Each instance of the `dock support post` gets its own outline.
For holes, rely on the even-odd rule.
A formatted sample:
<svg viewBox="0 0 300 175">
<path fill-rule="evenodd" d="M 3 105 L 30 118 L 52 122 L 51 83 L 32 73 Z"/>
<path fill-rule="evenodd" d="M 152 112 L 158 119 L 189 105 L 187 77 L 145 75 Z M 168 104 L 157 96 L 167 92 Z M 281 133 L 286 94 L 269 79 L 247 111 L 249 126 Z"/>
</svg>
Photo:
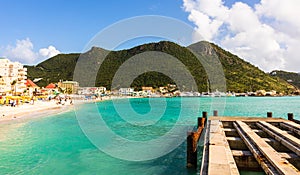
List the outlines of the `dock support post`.
<svg viewBox="0 0 300 175">
<path fill-rule="evenodd" d="M 204 126 L 204 124 L 201 117 L 198 117 L 198 119 L 197 128 L 201 127 L 203 124 Z"/>
<path fill-rule="evenodd" d="M 204 127 L 206 123 L 207 119 L 207 112 L 203 111 L 202 114 L 202 118 L 198 117 L 198 129 L 200 127 Z"/>
<path fill-rule="evenodd" d="M 267 112 L 267 116 L 268 118 L 272 118 L 272 112 Z"/>
<path fill-rule="evenodd" d="M 288 113 L 288 120 L 293 121 L 294 119 L 293 113 Z"/>
<path fill-rule="evenodd" d="M 187 168 L 197 168 L 197 148 L 199 139 L 206 124 L 207 118 L 207 112 L 202 112 L 202 117 L 198 117 L 197 130 L 194 132 L 188 132 L 187 135 Z"/>
<path fill-rule="evenodd" d="M 202 113 L 202 118 L 206 118 L 207 120 L 207 113 L 208 112 L 204 111 Z"/>
<path fill-rule="evenodd" d="M 197 141 L 195 137 L 195 133 L 193 132 L 189 132 L 187 138 L 187 168 L 197 168 Z"/>
<path fill-rule="evenodd" d="M 216 110 L 213 111 L 213 116 L 218 116 L 218 111 Z"/>
</svg>

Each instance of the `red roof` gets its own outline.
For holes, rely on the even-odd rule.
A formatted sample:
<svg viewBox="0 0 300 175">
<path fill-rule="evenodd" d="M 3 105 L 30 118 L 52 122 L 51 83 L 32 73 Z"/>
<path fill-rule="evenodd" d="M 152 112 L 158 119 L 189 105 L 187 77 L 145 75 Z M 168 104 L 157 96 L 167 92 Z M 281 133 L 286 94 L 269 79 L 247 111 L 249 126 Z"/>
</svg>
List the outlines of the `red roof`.
<svg viewBox="0 0 300 175">
<path fill-rule="evenodd" d="M 39 87 L 29 79 L 28 78 L 25 84 L 26 86 L 33 87 Z"/>
<path fill-rule="evenodd" d="M 50 84 L 45 87 L 45 88 L 52 89 L 56 88 L 56 85 L 52 83 L 50 83 Z"/>
</svg>

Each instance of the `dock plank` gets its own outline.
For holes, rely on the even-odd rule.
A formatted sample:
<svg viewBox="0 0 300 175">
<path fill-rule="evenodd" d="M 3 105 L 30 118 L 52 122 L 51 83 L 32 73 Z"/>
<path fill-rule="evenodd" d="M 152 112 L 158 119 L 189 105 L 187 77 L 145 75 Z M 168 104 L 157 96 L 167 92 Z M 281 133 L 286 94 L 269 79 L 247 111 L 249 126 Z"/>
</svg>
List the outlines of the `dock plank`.
<svg viewBox="0 0 300 175">
<path fill-rule="evenodd" d="M 233 124 L 241 138 L 242 138 L 244 142 L 247 146 L 248 148 L 251 152 L 257 161 L 258 163 L 261 167 L 266 173 L 266 174 L 271 175 L 275 175 L 279 174 L 277 170 L 275 169 L 273 165 L 271 165 L 268 161 L 262 154 L 259 150 L 256 145 L 252 144 L 252 143 L 248 137 L 246 135 L 245 131 L 242 130 L 236 122 L 233 123 Z"/>
<path fill-rule="evenodd" d="M 282 122 L 284 123 L 280 123 L 280 126 L 289 130 L 290 131 L 291 131 L 299 136 L 300 136 L 300 125 L 293 122 Z"/>
<path fill-rule="evenodd" d="M 234 117 L 214 116 L 209 118 L 206 130 L 205 140 L 202 163 L 200 174 L 206 175 L 223 174 L 239 174 L 237 166 L 242 169 L 245 169 L 261 171 L 261 168 L 267 175 L 290 174 L 288 175 L 300 174 L 300 136 L 300 125 L 282 118 L 262 118 L 258 117 L 254 118 L 248 117 Z"/>
<path fill-rule="evenodd" d="M 294 123 L 296 122 L 288 121 L 284 121 L 284 123 L 294 127 L 295 128 L 296 128 L 300 129 L 300 124 Z"/>
<path fill-rule="evenodd" d="M 208 174 L 211 175 L 216 175 L 220 174 L 220 172 L 225 175 L 238 175 L 239 173 L 237 166 L 235 162 L 231 151 L 228 143 L 226 139 L 226 136 L 224 131 L 222 128 L 222 124 L 220 121 L 216 120 L 212 120 L 210 124 L 210 128 L 209 141 L 210 139 L 209 148 L 209 155 L 208 170 Z"/>
<path fill-rule="evenodd" d="M 276 140 L 280 142 L 289 149 L 294 152 L 299 156 L 300 156 L 300 139 L 297 138 L 287 132 L 280 129 L 264 121 L 259 121 L 257 124 L 260 128 L 266 132 Z"/>
<path fill-rule="evenodd" d="M 266 141 L 259 136 L 245 123 L 241 121 L 236 121 L 236 124 L 242 129 L 244 134 L 248 137 L 251 142 L 255 144 L 257 148 L 262 154 L 276 169 L 280 174 L 299 175 L 300 172 L 291 164 L 285 159 L 283 158 L 278 154 L 277 155 L 277 151 L 272 148 Z"/>
<path fill-rule="evenodd" d="M 248 156 L 252 156 L 254 155 L 250 152 L 252 151 L 240 150 L 231 150 L 234 157 L 241 157 Z M 282 158 L 289 159 L 294 158 L 298 158 L 298 156 L 296 154 L 292 153 L 287 153 L 283 152 L 285 153 L 278 153 Z"/>
</svg>

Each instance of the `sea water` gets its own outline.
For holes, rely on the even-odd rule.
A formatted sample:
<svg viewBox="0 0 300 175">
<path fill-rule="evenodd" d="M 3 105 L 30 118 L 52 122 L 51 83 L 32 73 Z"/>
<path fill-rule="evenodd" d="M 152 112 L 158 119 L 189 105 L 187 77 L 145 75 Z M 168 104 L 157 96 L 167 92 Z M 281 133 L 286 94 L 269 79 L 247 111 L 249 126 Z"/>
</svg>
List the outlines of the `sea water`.
<svg viewBox="0 0 300 175">
<path fill-rule="evenodd" d="M 0 125 L 0 174 L 41 174 L 45 175 L 49 174 L 101 174 L 105 175 L 116 174 L 158 174 L 176 174 L 196 174 L 198 170 L 190 170 L 186 169 L 186 142 L 184 141 L 175 148 L 163 156 L 150 160 L 133 161 L 116 158 L 108 154 L 96 145 L 85 134 L 79 124 L 77 115 L 82 114 L 86 114 L 86 118 L 91 124 L 92 129 L 98 118 L 89 118 L 89 116 L 100 116 L 105 122 L 105 126 L 95 126 L 95 128 L 100 130 L 106 127 L 113 131 L 117 135 L 128 140 L 144 142 L 161 137 L 177 126 L 187 126 L 192 127 L 196 124 L 198 116 L 201 116 L 201 111 L 206 111 L 211 115 L 213 110 L 219 110 L 219 115 L 230 116 L 255 116 L 266 117 L 266 112 L 273 112 L 273 117 L 278 117 L 287 118 L 287 113 L 292 112 L 296 119 L 300 119 L 299 97 L 231 97 L 229 98 L 183 98 L 123 99 L 113 100 L 76 106 L 76 110 L 63 113 L 51 116 L 47 116 L 35 119 L 16 120 L 11 122 Z M 164 142 L 159 142 L 157 147 L 148 150 L 149 154 L 155 154 L 159 148 L 165 147 Z M 112 145 L 112 147 L 117 147 L 120 154 L 126 150 L 120 142 L 120 145 Z M 109 138 L 101 137 L 98 142 L 109 142 Z M 141 116 L 145 117 L 133 123 L 134 119 Z M 97 114 L 92 112 L 95 107 L 97 108 Z M 151 115 L 147 116 L 147 114 L 153 114 L 153 122 L 151 119 Z M 186 134 L 186 130 L 181 131 Z M 139 151 L 134 154 L 139 155 Z"/>
</svg>

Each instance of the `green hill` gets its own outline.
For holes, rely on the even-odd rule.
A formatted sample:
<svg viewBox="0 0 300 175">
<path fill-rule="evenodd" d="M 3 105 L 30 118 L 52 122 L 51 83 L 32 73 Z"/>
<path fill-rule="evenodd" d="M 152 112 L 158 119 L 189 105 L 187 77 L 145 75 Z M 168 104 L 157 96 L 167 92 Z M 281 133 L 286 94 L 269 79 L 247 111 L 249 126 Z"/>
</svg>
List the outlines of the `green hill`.
<svg viewBox="0 0 300 175">
<path fill-rule="evenodd" d="M 295 88 L 283 80 L 278 77 L 273 77 L 247 62 L 215 45 L 207 42 L 199 42 L 187 47 L 183 47 L 172 42 L 162 41 L 163 42 L 144 44 L 127 50 L 115 51 L 108 51 L 100 48 L 94 47 L 86 53 L 81 54 L 61 54 L 51 58 L 35 66 L 26 66 L 28 69 L 28 78 L 32 79 L 37 78 L 44 78 L 36 84 L 40 86 L 45 86 L 49 83 L 61 80 L 72 80 L 74 71 L 76 64 L 81 64 L 82 66 L 78 73 L 81 86 L 105 86 L 110 89 L 113 77 L 120 67 L 133 56 L 141 56 L 149 51 L 156 51 L 170 55 L 181 61 L 193 77 L 198 87 L 192 87 L 193 91 L 198 88 L 199 92 L 207 91 L 208 87 L 208 75 L 205 73 L 212 70 L 214 75 L 218 76 L 224 71 L 227 91 L 241 92 L 254 91 L 262 89 L 267 90 L 274 90 L 287 93 L 295 90 Z M 171 78 L 161 73 L 151 71 L 140 74 L 130 85 L 138 89 L 142 86 L 149 86 L 158 87 L 175 82 Z M 171 63 L 163 55 L 147 55 L 149 63 L 156 59 L 157 63 L 161 62 L 165 63 L 160 65 L 161 70 Z M 98 71 L 95 83 L 88 82 L 88 78 L 92 76 L 92 72 Z M 223 70 L 216 70 L 210 66 L 216 64 L 222 64 Z M 175 68 L 175 72 L 181 72 L 184 68 L 179 66 Z M 214 61 L 214 57 L 219 58 L 220 62 Z M 210 87 L 213 92 L 217 87 Z M 123 77 L 130 76 L 125 72 Z M 186 87 L 186 90 L 191 90 L 191 87 Z M 200 63 L 195 54 L 202 61 Z M 225 90 L 221 88 L 220 90 Z"/>
<path fill-rule="evenodd" d="M 300 88 L 300 75 L 299 73 L 289 72 L 279 70 L 275 70 L 271 72 L 270 75 L 274 77 L 278 77 L 288 82 L 298 88 Z"/>
<path fill-rule="evenodd" d="M 55 56 L 44 61 L 35 66 L 24 66 L 28 68 L 27 69 L 28 78 L 32 80 L 36 78 L 44 78 L 35 84 L 39 86 L 44 87 L 48 85 L 50 83 L 55 83 L 60 81 L 61 80 L 72 80 L 73 78 L 73 72 L 77 61 L 80 55 L 81 54 L 60 54 L 56 56 Z"/>
<path fill-rule="evenodd" d="M 224 50 L 218 46 L 214 44 L 206 42 L 200 42 L 189 46 L 189 47 L 201 54 L 205 56 L 209 55 L 208 51 L 213 50 L 221 62 L 226 79 L 227 91 L 242 92 L 252 91 L 254 92 L 263 89 L 267 91 L 274 90 L 281 92 L 290 93 L 296 89 L 285 81 L 278 77 L 273 77 L 258 68 L 247 62 L 237 56 L 232 54 L 229 52 Z"/>
</svg>

